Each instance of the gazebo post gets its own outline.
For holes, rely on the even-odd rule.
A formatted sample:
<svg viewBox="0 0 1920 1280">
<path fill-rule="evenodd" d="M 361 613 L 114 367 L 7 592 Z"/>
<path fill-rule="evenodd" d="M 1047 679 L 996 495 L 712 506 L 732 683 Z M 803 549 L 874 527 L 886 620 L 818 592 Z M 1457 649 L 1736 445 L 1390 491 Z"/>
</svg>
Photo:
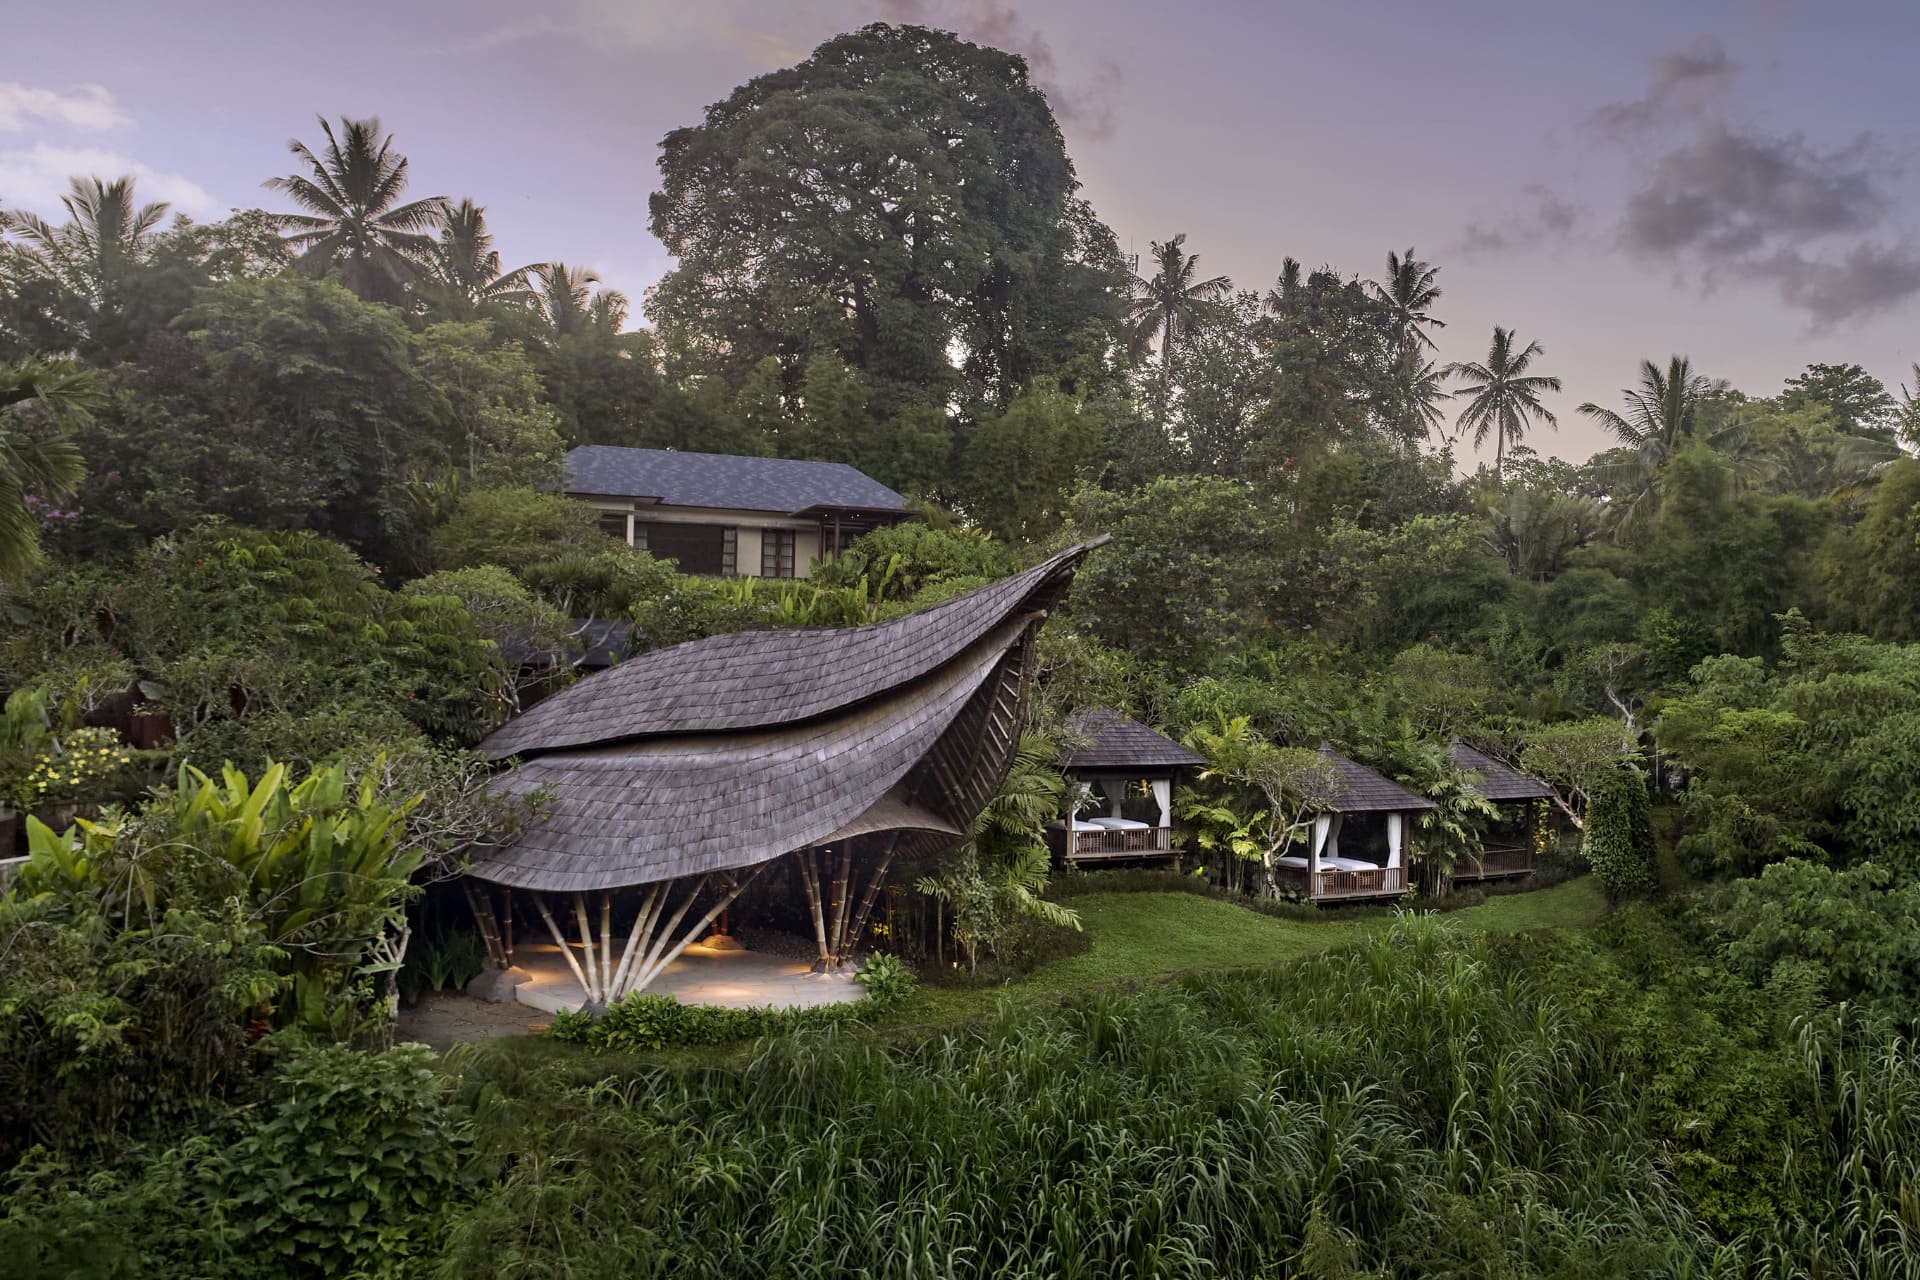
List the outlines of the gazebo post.
<svg viewBox="0 0 1920 1280">
<path fill-rule="evenodd" d="M 634 990 L 642 989 L 668 960 L 661 959 L 661 953 L 668 945 L 676 928 L 697 899 L 709 876 L 703 874 L 691 887 L 688 897 L 660 929 L 643 954 L 640 977 L 636 979 L 633 985 Z M 663 900 L 662 907 L 663 914 L 667 904 Z"/>
</svg>

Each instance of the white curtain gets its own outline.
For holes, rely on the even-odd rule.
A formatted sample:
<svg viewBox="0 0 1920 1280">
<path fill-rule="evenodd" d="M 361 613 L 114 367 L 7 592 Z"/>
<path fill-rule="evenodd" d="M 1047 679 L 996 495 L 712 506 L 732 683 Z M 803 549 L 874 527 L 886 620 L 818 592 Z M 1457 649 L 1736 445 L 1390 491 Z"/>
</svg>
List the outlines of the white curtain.
<svg viewBox="0 0 1920 1280">
<path fill-rule="evenodd" d="M 1315 819 L 1311 854 L 1309 860 L 1311 873 L 1317 874 L 1320 869 L 1320 855 L 1331 833 L 1333 818 L 1328 815 L 1323 815 Z"/>
<path fill-rule="evenodd" d="M 1172 779 L 1168 778 L 1151 779 L 1151 787 L 1159 812 L 1159 826 L 1170 827 L 1172 823 L 1171 798 Z"/>
<path fill-rule="evenodd" d="M 1399 868 L 1401 863 L 1405 814 L 1394 812 L 1387 816 L 1387 832 L 1389 852 L 1387 868 Z"/>
<path fill-rule="evenodd" d="M 1122 804 L 1125 792 L 1125 785 L 1124 781 L 1102 780 L 1098 784 L 1101 791 L 1109 801 L 1109 817 L 1118 818 L 1122 816 Z"/>
</svg>

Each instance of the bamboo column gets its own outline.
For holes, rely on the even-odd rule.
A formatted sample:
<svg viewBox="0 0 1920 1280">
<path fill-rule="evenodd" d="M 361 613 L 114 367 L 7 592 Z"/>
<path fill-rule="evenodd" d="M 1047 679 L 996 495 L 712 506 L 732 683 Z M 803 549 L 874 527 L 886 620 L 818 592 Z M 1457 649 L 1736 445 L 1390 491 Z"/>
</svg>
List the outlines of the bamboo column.
<svg viewBox="0 0 1920 1280">
<path fill-rule="evenodd" d="M 543 893 L 536 891 L 531 893 L 540 913 L 560 951 L 580 983 L 583 990 L 591 1000 L 591 985 L 578 960 L 574 957 L 562 931 L 556 922 Z"/>
</svg>

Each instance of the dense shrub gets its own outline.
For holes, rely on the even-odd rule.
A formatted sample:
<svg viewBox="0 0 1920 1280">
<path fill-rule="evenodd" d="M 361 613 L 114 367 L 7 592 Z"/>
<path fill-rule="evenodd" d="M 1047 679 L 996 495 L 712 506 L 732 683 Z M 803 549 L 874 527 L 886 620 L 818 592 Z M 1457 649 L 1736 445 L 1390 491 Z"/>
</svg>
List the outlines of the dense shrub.
<svg viewBox="0 0 1920 1280">
<path fill-rule="evenodd" d="M 597 1018 L 584 1013 L 564 1012 L 555 1017 L 548 1032 L 557 1039 L 585 1045 L 597 1051 L 652 1052 L 670 1048 L 724 1045 L 760 1037 L 860 1020 L 893 1007 L 910 994 L 915 984 L 913 976 L 894 956 L 874 955 L 853 976 L 865 989 L 865 996 L 857 1002 L 795 1008 L 756 1007 L 738 1008 L 682 1004 L 670 995 L 636 993 L 611 1005 Z"/>
<path fill-rule="evenodd" d="M 1619 769 L 1601 783 L 1591 807 L 1585 832 L 1584 851 L 1596 877 L 1611 901 L 1652 893 L 1658 886 L 1655 842 L 1645 781 L 1637 771 Z"/>
</svg>

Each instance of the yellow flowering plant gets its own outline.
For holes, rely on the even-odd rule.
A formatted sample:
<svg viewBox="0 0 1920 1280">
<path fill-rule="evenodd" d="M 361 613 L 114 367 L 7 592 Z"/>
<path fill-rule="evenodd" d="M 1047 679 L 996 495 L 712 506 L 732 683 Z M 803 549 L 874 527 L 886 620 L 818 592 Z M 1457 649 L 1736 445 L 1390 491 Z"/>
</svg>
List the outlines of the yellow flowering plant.
<svg viewBox="0 0 1920 1280">
<path fill-rule="evenodd" d="M 50 805 L 100 802 L 117 798 L 118 781 L 132 757 L 113 729 L 88 727 L 61 734 L 36 753 L 24 776 L 14 785 L 12 798 L 17 808 L 28 810 Z"/>
</svg>

